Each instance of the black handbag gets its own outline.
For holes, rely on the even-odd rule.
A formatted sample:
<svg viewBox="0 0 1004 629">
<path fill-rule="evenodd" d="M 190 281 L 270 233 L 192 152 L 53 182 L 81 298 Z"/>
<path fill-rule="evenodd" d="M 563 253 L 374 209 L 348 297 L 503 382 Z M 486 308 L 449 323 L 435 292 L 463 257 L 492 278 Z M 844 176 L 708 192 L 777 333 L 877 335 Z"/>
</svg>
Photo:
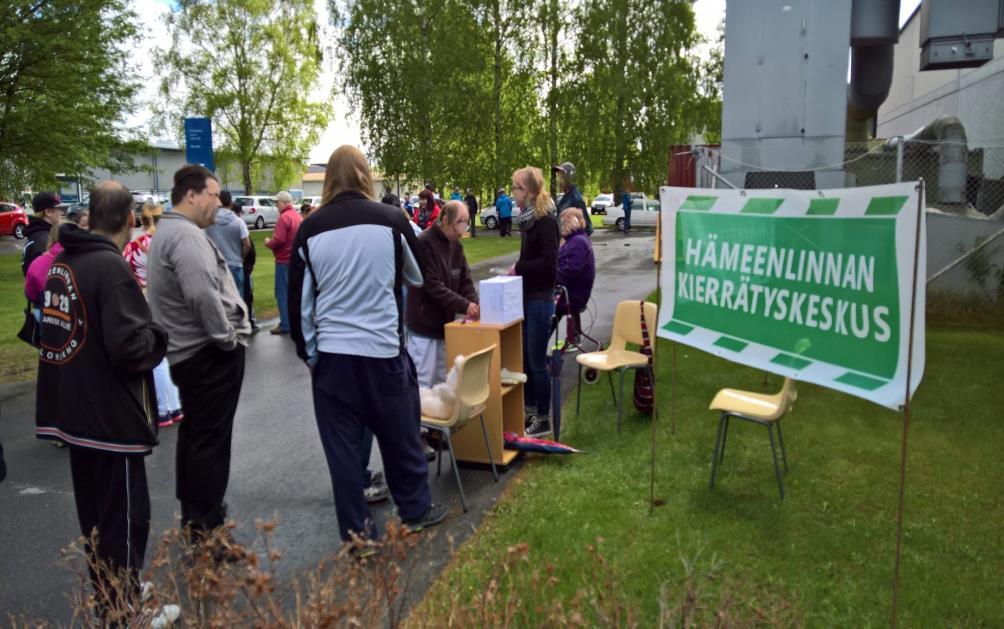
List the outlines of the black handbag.
<svg viewBox="0 0 1004 629">
<path fill-rule="evenodd" d="M 654 411 L 654 390 L 651 376 L 653 364 L 653 353 L 645 316 L 645 302 L 641 301 L 641 327 L 643 342 L 640 352 L 647 356 L 648 364 L 646 369 L 635 370 L 635 376 L 633 398 L 634 405 L 639 412 L 646 415 L 652 415 Z"/>
<path fill-rule="evenodd" d="M 18 338 L 32 346 L 38 348 L 40 347 L 40 326 L 29 305 L 24 312 L 25 320 L 21 328 L 17 334 Z"/>
</svg>

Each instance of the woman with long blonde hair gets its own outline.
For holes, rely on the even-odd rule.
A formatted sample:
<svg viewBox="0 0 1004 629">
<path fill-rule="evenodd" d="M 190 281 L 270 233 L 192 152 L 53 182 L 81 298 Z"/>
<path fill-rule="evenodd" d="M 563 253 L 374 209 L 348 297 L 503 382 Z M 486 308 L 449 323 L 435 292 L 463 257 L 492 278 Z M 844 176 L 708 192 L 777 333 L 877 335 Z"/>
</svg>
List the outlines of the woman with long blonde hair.
<svg viewBox="0 0 1004 629">
<path fill-rule="evenodd" d="M 527 166 L 514 172 L 512 176 L 512 196 L 518 207 L 518 218 L 522 241 L 519 258 L 510 272 L 523 277 L 524 319 L 524 370 L 528 378 L 524 390 L 524 401 L 526 408 L 525 431 L 528 436 L 537 437 L 551 433 L 550 411 L 551 385 L 547 370 L 547 350 L 551 321 L 554 311 L 554 289 L 558 263 L 559 229 L 555 216 L 555 208 L 550 196 L 544 189 L 543 175 L 539 168 Z"/>
<path fill-rule="evenodd" d="M 421 248 L 408 221 L 399 209 L 374 201 L 373 178 L 365 156 L 355 147 L 345 145 L 333 151 L 326 166 L 322 210 L 312 213 L 298 229 L 291 256 L 289 304 L 291 331 L 298 355 L 310 368 L 315 416 L 331 479 L 341 539 L 350 543 L 352 536 L 375 537 L 378 532 L 366 503 L 364 468 L 360 460 L 366 430 L 372 433 L 380 445 L 389 490 L 404 525 L 415 530 L 438 524 L 446 518 L 446 508 L 433 504 L 428 482 L 428 467 L 419 436 L 421 410 L 415 367 L 405 348 L 403 312 L 403 285 L 421 286 L 423 281 Z"/>
</svg>

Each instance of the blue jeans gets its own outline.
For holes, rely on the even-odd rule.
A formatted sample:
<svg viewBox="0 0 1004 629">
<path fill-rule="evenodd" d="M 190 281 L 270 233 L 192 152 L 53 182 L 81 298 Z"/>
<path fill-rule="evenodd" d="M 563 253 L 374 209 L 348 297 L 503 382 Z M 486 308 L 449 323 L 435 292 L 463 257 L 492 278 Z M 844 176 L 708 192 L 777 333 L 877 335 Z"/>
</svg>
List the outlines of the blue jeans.
<svg viewBox="0 0 1004 629">
<path fill-rule="evenodd" d="M 243 267 L 228 266 L 233 278 L 239 295 L 243 296 L 244 280 L 244 272 Z"/>
<path fill-rule="evenodd" d="M 524 370 L 527 376 L 527 381 L 524 387 L 524 401 L 526 406 L 535 406 L 537 415 L 549 416 L 550 412 L 551 383 L 547 363 L 548 342 L 550 335 L 551 319 L 554 313 L 554 300 L 530 300 L 525 303 L 524 314 L 524 336 L 523 340 Z"/>
<path fill-rule="evenodd" d="M 624 207 L 624 228 L 623 230 L 626 234 L 630 229 L 630 220 L 632 208 L 628 207 Z"/>
<path fill-rule="evenodd" d="M 289 267 L 288 263 L 276 263 L 275 268 L 275 294 L 280 315 L 279 329 L 289 331 L 288 294 L 288 275 Z"/>
</svg>

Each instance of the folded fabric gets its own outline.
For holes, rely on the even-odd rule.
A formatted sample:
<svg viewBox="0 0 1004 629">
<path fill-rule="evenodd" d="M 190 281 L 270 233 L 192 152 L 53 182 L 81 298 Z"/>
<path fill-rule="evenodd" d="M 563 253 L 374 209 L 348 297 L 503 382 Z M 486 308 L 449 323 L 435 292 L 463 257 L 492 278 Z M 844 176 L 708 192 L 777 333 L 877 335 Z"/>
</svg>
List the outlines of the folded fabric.
<svg viewBox="0 0 1004 629">
<path fill-rule="evenodd" d="M 524 383 L 528 380 L 526 374 L 518 372 L 513 372 L 503 367 L 500 372 L 500 379 L 503 384 L 509 384 Z"/>
</svg>

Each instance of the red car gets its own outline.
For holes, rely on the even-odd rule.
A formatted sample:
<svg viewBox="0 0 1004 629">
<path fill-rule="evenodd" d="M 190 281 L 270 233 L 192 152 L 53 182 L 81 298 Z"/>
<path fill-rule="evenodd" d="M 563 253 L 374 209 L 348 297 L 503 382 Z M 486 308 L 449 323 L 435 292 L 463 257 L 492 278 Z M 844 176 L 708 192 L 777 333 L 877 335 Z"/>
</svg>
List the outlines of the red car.
<svg viewBox="0 0 1004 629">
<path fill-rule="evenodd" d="M 14 236 L 17 239 L 23 239 L 28 222 L 28 218 L 23 208 L 16 203 L 4 201 L 0 201 L 0 235 Z"/>
</svg>

